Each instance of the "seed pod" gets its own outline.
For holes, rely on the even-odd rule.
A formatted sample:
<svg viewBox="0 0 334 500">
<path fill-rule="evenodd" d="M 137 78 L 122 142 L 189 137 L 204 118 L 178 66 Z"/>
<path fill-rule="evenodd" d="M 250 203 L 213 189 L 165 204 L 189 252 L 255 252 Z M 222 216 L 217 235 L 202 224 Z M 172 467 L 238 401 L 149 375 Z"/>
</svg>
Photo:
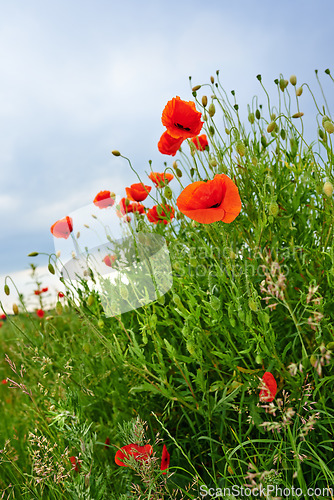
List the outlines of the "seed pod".
<svg viewBox="0 0 334 500">
<path fill-rule="evenodd" d="M 334 125 L 330 120 L 329 122 L 328 120 L 324 122 L 324 127 L 326 131 L 328 134 L 332 134 L 334 131 Z"/>
<path fill-rule="evenodd" d="M 290 83 L 294 86 L 296 86 L 297 80 L 297 79 L 296 75 L 291 75 L 290 78 Z"/>
<path fill-rule="evenodd" d="M 177 176 L 180 178 L 182 177 L 182 172 L 178 167 L 175 171 Z"/>
<path fill-rule="evenodd" d="M 299 87 L 296 91 L 296 95 L 297 97 L 301 96 L 303 92 L 303 88 L 301 87 Z"/>
<path fill-rule="evenodd" d="M 284 140 L 286 139 L 286 133 L 284 129 L 281 129 L 280 135 L 283 141 Z"/>
<path fill-rule="evenodd" d="M 271 124 L 270 122 L 267 128 L 267 132 L 269 133 L 273 132 L 276 126 L 276 122 L 272 121 Z"/>
<path fill-rule="evenodd" d="M 166 186 L 164 190 L 164 196 L 169 200 L 171 200 L 173 195 L 172 189 L 168 186 Z"/>
<path fill-rule="evenodd" d="M 328 181 L 324 183 L 323 190 L 324 194 L 328 197 L 331 197 L 333 193 L 333 184 L 330 182 Z"/>
<path fill-rule="evenodd" d="M 10 290 L 8 285 L 6 283 L 4 286 L 4 291 L 7 296 L 10 295 Z"/>
<path fill-rule="evenodd" d="M 242 157 L 245 156 L 246 152 L 246 148 L 244 143 L 240 140 L 236 142 L 236 150 L 238 154 Z"/>
<path fill-rule="evenodd" d="M 255 118 L 254 113 L 249 113 L 248 117 L 248 121 L 252 124 L 254 124 Z"/>
<path fill-rule="evenodd" d="M 203 96 L 202 97 L 202 103 L 203 107 L 206 107 L 208 102 L 207 96 L 205 95 Z"/>
<path fill-rule="evenodd" d="M 17 305 L 15 302 L 12 307 L 12 309 L 15 315 L 18 315 L 19 314 L 19 310 Z"/>
<path fill-rule="evenodd" d="M 259 120 L 261 116 L 259 109 L 257 109 L 255 113 L 256 120 L 257 118 Z"/>
<path fill-rule="evenodd" d="M 28 257 L 34 257 L 39 255 L 38 252 L 32 252 L 28 254 Z"/>
<path fill-rule="evenodd" d="M 114 156 L 119 156 L 122 154 L 117 150 L 113 150 L 112 153 Z"/>
<path fill-rule="evenodd" d="M 209 116 L 212 118 L 215 114 L 216 111 L 215 106 L 212 102 L 209 106 L 208 111 Z"/>
</svg>

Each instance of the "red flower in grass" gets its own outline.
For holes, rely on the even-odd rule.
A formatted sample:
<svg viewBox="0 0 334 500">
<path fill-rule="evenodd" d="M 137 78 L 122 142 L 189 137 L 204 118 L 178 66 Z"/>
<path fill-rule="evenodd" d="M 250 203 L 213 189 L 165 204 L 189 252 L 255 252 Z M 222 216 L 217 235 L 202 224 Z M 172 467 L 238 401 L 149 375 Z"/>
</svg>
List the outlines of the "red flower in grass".
<svg viewBox="0 0 334 500">
<path fill-rule="evenodd" d="M 195 182 L 189 185 L 182 191 L 177 200 L 177 206 L 182 213 L 195 221 L 206 224 L 221 221 L 228 223 L 232 222 L 240 212 L 241 208 L 241 202 L 238 189 L 234 182 L 230 178 L 224 174 L 216 174 L 214 179 L 206 182 L 202 181 Z"/>
<path fill-rule="evenodd" d="M 115 261 L 116 260 L 116 256 L 114 255 L 107 255 L 103 258 L 103 262 L 109 267 L 112 267 L 112 265 Z"/>
<path fill-rule="evenodd" d="M 190 101 L 189 102 L 181 100 L 177 95 L 176 97 L 169 101 L 165 107 L 162 114 L 162 123 L 167 129 L 169 135 L 175 138 L 181 138 L 183 139 L 190 138 L 199 134 L 202 128 L 203 124 L 201 120 L 202 114 L 196 110 L 195 103 Z"/>
<path fill-rule="evenodd" d="M 162 455 L 160 471 L 164 471 L 169 468 L 170 460 L 170 455 L 167 450 L 166 445 L 164 445 L 163 448 Z M 166 474 L 166 472 L 163 472 L 163 474 Z"/>
<path fill-rule="evenodd" d="M 158 149 L 160 153 L 168 155 L 175 156 L 180 147 L 183 142 L 184 138 L 178 138 L 172 137 L 167 131 L 162 134 L 162 135 L 158 143 Z"/>
<path fill-rule="evenodd" d="M 1 384 L 5 385 L 6 384 L 8 383 L 7 379 L 3 379 L 1 382 Z"/>
<path fill-rule="evenodd" d="M 174 175 L 169 173 L 163 173 L 151 172 L 149 176 L 149 177 L 158 189 L 159 188 L 163 187 L 169 183 L 174 177 Z"/>
<path fill-rule="evenodd" d="M 76 458 L 78 457 L 72 456 L 68 458 L 69 459 L 72 465 L 72 468 L 77 472 L 81 471 L 80 470 L 81 465 L 81 461 Z"/>
<path fill-rule="evenodd" d="M 36 313 L 39 318 L 43 318 L 45 314 L 45 313 L 42 309 L 38 309 L 36 312 Z"/>
<path fill-rule="evenodd" d="M 202 135 L 194 137 L 191 140 L 195 146 L 197 150 L 202 151 L 203 151 L 208 147 L 208 143 L 207 136 L 204 134 L 202 134 Z"/>
<path fill-rule="evenodd" d="M 0 316 L 0 320 L 1 320 L 5 321 L 7 318 L 6 314 L 1 314 Z"/>
<path fill-rule="evenodd" d="M 110 443 L 110 439 L 108 436 L 105 441 L 105 445 L 104 448 L 107 449 L 109 448 Z"/>
<path fill-rule="evenodd" d="M 38 296 L 39 295 L 43 292 L 40 290 L 36 290 L 35 289 L 34 294 Z"/>
<path fill-rule="evenodd" d="M 62 219 L 55 222 L 50 229 L 54 237 L 67 239 L 73 230 L 73 221 L 71 217 L 67 216 L 66 217 Z"/>
<path fill-rule="evenodd" d="M 174 209 L 173 207 L 169 205 L 164 205 L 163 207 L 156 205 L 147 211 L 147 216 L 149 220 L 149 221 L 155 224 L 160 223 L 168 224 L 174 217 Z"/>
<path fill-rule="evenodd" d="M 98 193 L 94 199 L 93 203 L 98 207 L 101 209 L 113 206 L 115 202 L 115 200 L 110 191 L 102 191 Z"/>
<path fill-rule="evenodd" d="M 46 288 L 42 288 L 42 293 L 44 293 L 48 291 L 48 287 L 44 287 Z"/>
<path fill-rule="evenodd" d="M 272 402 L 274 399 L 276 395 L 277 391 L 277 384 L 275 379 L 273 375 L 269 372 L 265 372 L 262 378 L 261 385 L 261 390 L 259 396 L 259 398 L 261 402 Z"/>
<path fill-rule="evenodd" d="M 63 298 L 64 297 L 64 293 L 60 291 L 59 293 L 58 291 L 58 298 Z"/>
<path fill-rule="evenodd" d="M 121 216 L 122 216 L 128 213 L 132 213 L 137 212 L 141 214 L 145 213 L 145 208 L 141 203 L 135 202 L 131 203 L 127 202 L 125 197 L 121 199 L 119 204 Z"/>
<path fill-rule="evenodd" d="M 115 457 L 115 461 L 117 465 L 122 466 L 128 466 L 124 461 L 124 459 L 128 459 L 131 455 L 138 461 L 145 461 L 152 455 L 153 449 L 151 445 L 140 446 L 135 444 L 130 444 L 125 446 L 118 450 Z"/>
<path fill-rule="evenodd" d="M 135 183 L 130 186 L 130 188 L 125 188 L 126 190 L 127 197 L 128 199 L 133 201 L 138 202 L 145 200 L 151 190 L 151 186 L 147 186 L 142 183 Z"/>
</svg>

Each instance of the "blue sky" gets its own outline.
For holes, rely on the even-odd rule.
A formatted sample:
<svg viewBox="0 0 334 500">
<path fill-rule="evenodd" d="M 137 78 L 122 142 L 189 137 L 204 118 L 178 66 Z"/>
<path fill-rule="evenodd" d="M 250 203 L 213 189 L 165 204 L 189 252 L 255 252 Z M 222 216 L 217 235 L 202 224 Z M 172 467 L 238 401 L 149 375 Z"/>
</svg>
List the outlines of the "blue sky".
<svg viewBox="0 0 334 500">
<path fill-rule="evenodd" d="M 125 186 L 137 181 L 126 162 L 111 155 L 111 149 L 118 149 L 131 159 L 136 170 L 143 176 L 151 158 L 155 171 L 161 170 L 164 161 L 172 161 L 158 152 L 157 143 L 164 129 L 161 123 L 161 113 L 167 101 L 177 95 L 186 100 L 192 99 L 188 77 L 192 75 L 193 85 L 207 82 L 218 68 L 226 90 L 235 89 L 241 110 L 250 102 L 254 94 L 262 95 L 256 76 L 260 72 L 268 90 L 275 91 L 273 81 L 281 72 L 287 79 L 294 72 L 298 78 L 298 83 L 307 82 L 316 89 L 314 69 L 318 69 L 323 80 L 326 67 L 334 72 L 332 51 L 334 9 L 332 0 L 314 1 L 210 1 L 111 1 L 59 0 L 52 2 L 38 0 L 4 2 L 0 2 L 0 212 L 1 216 L 0 275 L 28 268 L 30 260 L 25 256 L 32 251 L 51 253 L 54 249 L 50 226 L 57 220 L 91 202 L 98 191 L 108 189 L 122 195 Z M 46 261 L 39 256 L 34 262 L 41 265 Z M 325 83 L 328 89 L 332 92 L 333 86 Z"/>
</svg>

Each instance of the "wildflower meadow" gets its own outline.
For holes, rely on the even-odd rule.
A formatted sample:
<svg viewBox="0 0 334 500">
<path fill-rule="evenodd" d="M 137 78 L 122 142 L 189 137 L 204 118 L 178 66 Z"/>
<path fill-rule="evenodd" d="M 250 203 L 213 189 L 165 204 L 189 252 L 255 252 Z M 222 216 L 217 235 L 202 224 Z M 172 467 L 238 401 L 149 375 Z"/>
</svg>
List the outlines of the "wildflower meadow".
<svg viewBox="0 0 334 500">
<path fill-rule="evenodd" d="M 149 161 L 145 177 L 137 175 L 135 160 L 126 158 L 126 151 L 111 150 L 110 165 L 116 162 L 128 169 L 130 182 L 121 194 L 113 191 L 112 181 L 87 201 L 87 209 L 60 214 L 49 230 L 56 250 L 49 258 L 48 272 L 58 275 L 60 287 L 55 297 L 39 278 L 34 260 L 40 251 L 34 248 L 29 256 L 39 307 L 28 312 L 24 298 L 12 305 L 11 315 L 2 306 L 0 325 L 0 499 L 176 500 L 209 498 L 334 498 L 334 461 L 333 354 L 334 346 L 333 143 L 334 125 L 318 73 L 316 77 L 320 98 L 294 75 L 287 79 L 282 75 L 266 86 L 258 74 L 259 92 L 246 109 L 239 109 L 236 93 L 224 90 L 218 70 L 205 84 L 190 81 L 190 97 L 171 96 L 160 115 L 164 131 L 157 145 L 162 160 L 158 166 Z M 12 296 L 16 286 L 9 276 L 2 285 L 7 296 Z M 313 114 L 303 112 L 303 98 L 312 96 Z M 334 81 L 329 69 L 322 77 Z"/>
</svg>

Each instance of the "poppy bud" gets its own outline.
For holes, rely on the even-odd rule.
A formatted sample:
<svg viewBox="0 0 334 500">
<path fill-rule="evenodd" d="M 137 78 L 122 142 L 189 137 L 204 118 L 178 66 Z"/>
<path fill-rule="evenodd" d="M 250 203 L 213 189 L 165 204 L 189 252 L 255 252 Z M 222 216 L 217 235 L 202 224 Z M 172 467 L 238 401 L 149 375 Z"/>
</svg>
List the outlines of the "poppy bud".
<svg viewBox="0 0 334 500">
<path fill-rule="evenodd" d="M 269 214 L 275 217 L 276 217 L 279 211 L 279 207 L 277 203 L 275 202 L 274 202 L 269 205 Z"/>
<path fill-rule="evenodd" d="M 293 116 L 292 114 L 292 118 L 300 118 L 305 115 L 304 114 L 303 112 L 299 112 L 295 113 Z"/>
<path fill-rule="evenodd" d="M 326 345 L 326 349 L 330 350 L 334 350 L 334 342 L 330 342 Z"/>
<path fill-rule="evenodd" d="M 201 88 L 201 85 L 197 85 L 192 88 L 192 92 L 195 92 Z"/>
<path fill-rule="evenodd" d="M 211 83 L 214 84 L 214 78 L 212 75 L 210 78 Z"/>
<path fill-rule="evenodd" d="M 246 152 L 246 148 L 243 142 L 239 140 L 236 144 L 236 150 L 238 154 L 242 157 L 245 156 Z"/>
<path fill-rule="evenodd" d="M 332 134 L 334 131 L 334 124 L 330 121 L 328 120 L 324 122 L 324 127 L 327 133 Z"/>
<path fill-rule="evenodd" d="M 98 326 L 101 330 L 104 326 L 104 321 L 101 319 L 99 319 L 98 322 Z"/>
<path fill-rule="evenodd" d="M 119 156 L 122 154 L 117 150 L 113 150 L 112 153 L 114 156 Z"/>
<path fill-rule="evenodd" d="M 257 109 L 255 113 L 256 120 L 257 118 L 259 120 L 261 116 L 260 111 Z"/>
<path fill-rule="evenodd" d="M 207 96 L 204 95 L 202 98 L 202 103 L 203 107 L 206 107 L 208 102 Z"/>
<path fill-rule="evenodd" d="M 172 198 L 173 193 L 172 192 L 171 188 L 168 186 L 166 186 L 164 190 L 164 196 L 169 200 L 173 199 Z"/>
<path fill-rule="evenodd" d="M 182 176 L 182 172 L 178 167 L 175 171 L 177 176 L 181 178 Z"/>
<path fill-rule="evenodd" d="M 274 131 L 272 130 L 274 130 L 276 126 L 276 122 L 272 121 L 271 124 L 270 122 L 267 128 L 267 132 L 270 133 Z"/>
<path fill-rule="evenodd" d="M 55 273 L 55 271 L 53 266 L 50 262 L 48 265 L 48 269 L 50 273 L 54 275 Z"/>
<path fill-rule="evenodd" d="M 284 129 L 282 129 L 280 133 L 282 140 L 285 140 L 286 138 L 286 133 Z"/>
<path fill-rule="evenodd" d="M 323 130 L 319 128 L 318 132 L 320 139 L 325 140 L 325 134 Z"/>
<path fill-rule="evenodd" d="M 123 283 L 120 287 L 120 293 L 121 297 L 125 300 L 127 300 L 129 295 L 128 296 L 128 291 L 126 286 Z"/>
<path fill-rule="evenodd" d="M 276 114 L 274 113 L 273 112 L 270 116 L 270 117 L 273 122 L 276 118 Z"/>
<path fill-rule="evenodd" d="M 331 197 L 333 193 L 333 184 L 330 182 L 328 181 L 324 183 L 323 190 L 324 194 L 328 197 Z"/>
<path fill-rule="evenodd" d="M 18 315 L 19 314 L 19 310 L 17 305 L 15 302 L 12 307 L 12 309 L 15 315 Z"/>
<path fill-rule="evenodd" d="M 296 95 L 297 97 L 301 96 L 303 92 L 303 88 L 301 87 L 299 87 L 296 91 Z"/>
<path fill-rule="evenodd" d="M 28 254 L 28 257 L 34 257 L 39 255 L 38 252 L 32 252 Z"/>
<path fill-rule="evenodd" d="M 265 136 L 263 134 L 261 137 L 261 143 L 264 149 L 265 148 L 267 147 L 267 141 Z"/>
<path fill-rule="evenodd" d="M 4 291 L 7 296 L 10 295 L 10 290 L 8 285 L 6 283 L 4 286 Z"/>
<path fill-rule="evenodd" d="M 258 364 L 262 364 L 263 362 L 262 358 L 260 354 L 257 354 L 255 360 L 256 363 Z"/>
<path fill-rule="evenodd" d="M 216 167 L 217 165 L 217 161 L 215 159 L 211 159 L 213 160 L 210 160 L 210 166 L 212 167 Z"/>
<path fill-rule="evenodd" d="M 322 119 L 322 126 L 324 126 L 324 124 L 326 121 L 330 121 L 330 118 L 326 115 L 324 115 Z"/>
<path fill-rule="evenodd" d="M 330 75 L 330 70 L 327 68 L 325 71 L 326 74 Z"/>
<path fill-rule="evenodd" d="M 225 128 L 225 132 L 228 136 L 230 134 L 230 130 L 227 128 Z"/>
<path fill-rule="evenodd" d="M 262 81 L 262 77 L 261 74 L 259 74 L 255 77 L 261 82 Z"/>
<path fill-rule="evenodd" d="M 291 75 L 290 78 L 290 83 L 294 86 L 296 86 L 297 80 L 297 79 L 296 75 Z"/>
<path fill-rule="evenodd" d="M 216 311 L 218 311 L 221 307 L 221 300 L 217 297 L 213 295 L 210 298 L 210 303 L 212 308 Z"/>
<path fill-rule="evenodd" d="M 214 116 L 216 111 L 215 106 L 213 103 L 211 103 L 208 109 L 208 113 L 211 118 Z"/>
<path fill-rule="evenodd" d="M 63 307 L 60 301 L 57 301 L 55 309 L 56 309 L 56 313 L 59 315 L 61 315 L 63 311 Z"/>
<path fill-rule="evenodd" d="M 252 163 L 256 168 L 258 161 L 256 157 L 252 157 Z"/>
<path fill-rule="evenodd" d="M 287 86 L 289 82 L 287 81 L 289 80 L 281 79 L 280 79 L 279 83 L 281 91 L 283 92 Z"/>
<path fill-rule="evenodd" d="M 162 296 L 158 297 L 157 302 L 162 305 L 166 304 L 165 303 L 165 297 L 164 295 L 160 295 Z"/>
<path fill-rule="evenodd" d="M 251 310 L 253 311 L 257 311 L 257 305 L 254 299 L 250 298 L 248 301 L 248 305 Z"/>
<path fill-rule="evenodd" d="M 177 162 L 175 161 L 174 160 L 172 165 L 175 170 L 177 167 Z"/>
<path fill-rule="evenodd" d="M 87 304 L 89 307 L 93 305 L 95 298 L 94 300 L 94 295 L 92 294 L 90 295 L 89 296 L 87 300 Z"/>
<path fill-rule="evenodd" d="M 248 117 L 248 121 L 252 124 L 254 124 L 255 118 L 254 113 L 249 113 Z"/>
<path fill-rule="evenodd" d="M 182 307 L 182 302 L 180 298 L 177 294 L 174 294 L 173 297 L 173 299 L 175 303 L 178 307 Z"/>
</svg>

